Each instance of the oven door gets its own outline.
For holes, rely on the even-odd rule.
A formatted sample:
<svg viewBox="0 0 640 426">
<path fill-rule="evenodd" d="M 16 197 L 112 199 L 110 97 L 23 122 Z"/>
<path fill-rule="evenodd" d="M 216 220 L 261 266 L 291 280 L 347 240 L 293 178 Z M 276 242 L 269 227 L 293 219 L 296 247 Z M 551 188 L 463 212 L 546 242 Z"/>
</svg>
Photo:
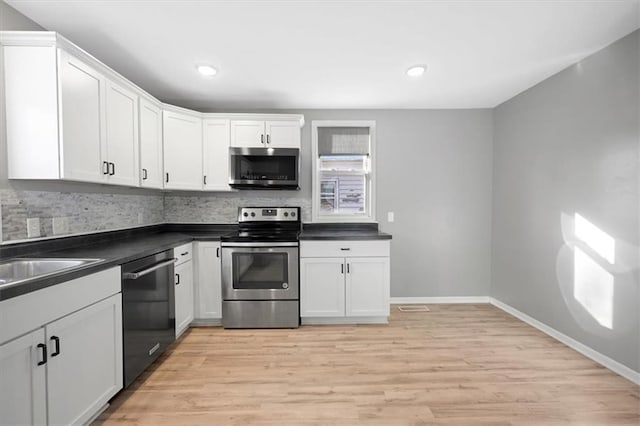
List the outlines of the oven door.
<svg viewBox="0 0 640 426">
<path fill-rule="evenodd" d="M 299 272 L 298 265 L 299 249 L 296 243 L 265 243 L 266 247 L 255 243 L 238 243 L 231 245 L 222 245 L 222 292 L 223 300 L 297 300 L 299 296 Z"/>
</svg>

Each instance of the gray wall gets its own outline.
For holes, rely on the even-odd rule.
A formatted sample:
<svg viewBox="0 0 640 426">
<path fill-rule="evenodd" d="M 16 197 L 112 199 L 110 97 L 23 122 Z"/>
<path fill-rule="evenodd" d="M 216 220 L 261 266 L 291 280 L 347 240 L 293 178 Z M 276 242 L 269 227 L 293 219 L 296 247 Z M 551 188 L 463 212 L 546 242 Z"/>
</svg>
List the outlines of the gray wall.
<svg viewBox="0 0 640 426">
<path fill-rule="evenodd" d="M 311 188 L 311 121 L 316 120 L 375 120 L 377 135 L 377 218 L 382 230 L 393 234 L 392 249 L 392 296 L 404 297 L 417 296 L 488 296 L 490 284 L 492 132 L 492 110 L 302 110 L 306 120 L 302 135 L 301 192 L 243 192 L 239 194 L 211 195 L 171 193 L 165 197 L 165 218 L 171 222 L 233 222 L 238 205 L 261 204 L 267 196 L 276 203 L 302 205 L 305 220 L 310 220 Z M 395 223 L 387 223 L 388 211 L 395 212 Z"/>
<path fill-rule="evenodd" d="M 638 316 L 640 296 L 637 272 L 639 256 L 639 125 L 640 31 L 630 35 L 497 107 L 494 112 L 493 240 L 491 295 L 498 299 L 635 370 L 640 372 L 640 320 Z M 604 274 L 613 277 L 613 328 L 609 329 L 599 324 L 576 291 Z M 615 264 L 611 265 L 573 235 L 573 217 L 576 212 L 616 240 Z M 587 254 L 597 266 L 590 270 L 585 269 L 584 262 L 574 259 L 575 247 Z M 606 297 L 593 299 L 594 304 L 606 303 Z M 586 270 L 588 281 L 583 279 Z"/>
</svg>

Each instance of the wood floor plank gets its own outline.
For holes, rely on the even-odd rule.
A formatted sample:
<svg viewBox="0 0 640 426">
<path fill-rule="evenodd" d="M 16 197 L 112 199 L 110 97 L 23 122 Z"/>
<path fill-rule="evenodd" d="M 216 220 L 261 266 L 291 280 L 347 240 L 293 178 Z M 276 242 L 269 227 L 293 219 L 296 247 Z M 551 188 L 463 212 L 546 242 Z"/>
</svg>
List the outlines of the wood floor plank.
<svg viewBox="0 0 640 426">
<path fill-rule="evenodd" d="M 389 325 L 305 326 L 295 330 L 225 330 L 221 328 L 193 328 L 128 389 L 120 393 L 95 423 L 99 425 L 383 425 L 636 425 L 640 425 L 640 387 L 613 373 L 555 340 L 491 305 L 433 305 L 428 312 L 400 312 L 393 306 Z"/>
</svg>

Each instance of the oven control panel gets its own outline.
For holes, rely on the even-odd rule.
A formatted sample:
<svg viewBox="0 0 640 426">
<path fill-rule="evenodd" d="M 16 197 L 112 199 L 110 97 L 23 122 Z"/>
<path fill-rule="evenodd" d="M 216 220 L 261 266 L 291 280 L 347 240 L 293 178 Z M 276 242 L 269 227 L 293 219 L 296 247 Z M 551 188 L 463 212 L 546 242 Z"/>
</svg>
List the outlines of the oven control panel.
<svg viewBox="0 0 640 426">
<path fill-rule="evenodd" d="M 300 221 L 300 207 L 239 207 L 238 220 L 240 222 L 263 221 Z"/>
</svg>

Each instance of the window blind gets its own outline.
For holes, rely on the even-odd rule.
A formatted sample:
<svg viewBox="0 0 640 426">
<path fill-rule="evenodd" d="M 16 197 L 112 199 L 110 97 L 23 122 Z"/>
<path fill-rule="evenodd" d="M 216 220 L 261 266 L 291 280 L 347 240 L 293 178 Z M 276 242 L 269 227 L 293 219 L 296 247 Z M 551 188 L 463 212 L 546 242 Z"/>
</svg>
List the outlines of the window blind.
<svg viewBox="0 0 640 426">
<path fill-rule="evenodd" d="M 318 156 L 329 155 L 370 155 L 370 136 L 368 127 L 322 127 L 318 129 Z"/>
</svg>

